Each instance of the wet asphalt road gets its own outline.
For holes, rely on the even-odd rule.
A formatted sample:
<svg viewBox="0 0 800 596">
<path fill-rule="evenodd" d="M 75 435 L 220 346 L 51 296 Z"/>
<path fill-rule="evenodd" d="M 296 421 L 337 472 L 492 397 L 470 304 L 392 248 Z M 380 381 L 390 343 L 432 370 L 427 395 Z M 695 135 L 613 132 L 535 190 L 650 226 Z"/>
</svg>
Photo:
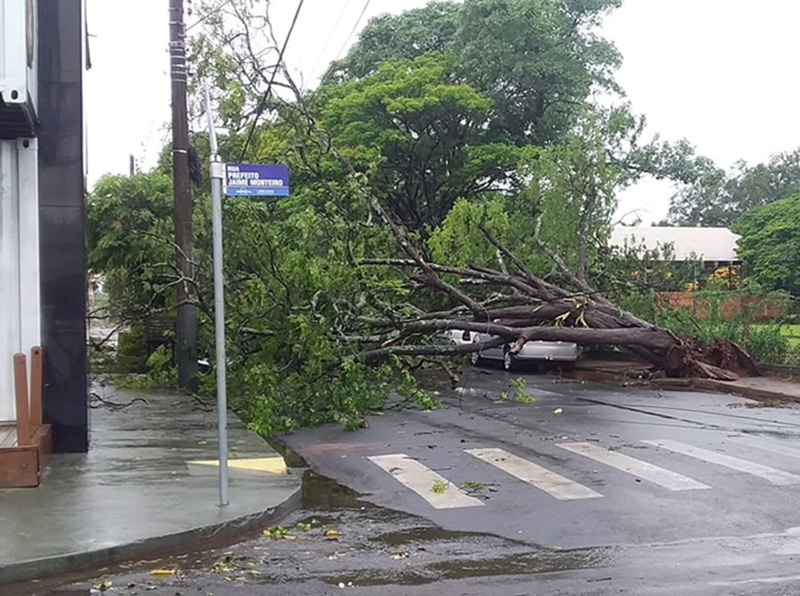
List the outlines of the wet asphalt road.
<svg viewBox="0 0 800 596">
<path fill-rule="evenodd" d="M 745 550 L 771 551 L 779 546 L 800 545 L 800 535 L 796 541 L 764 536 L 754 541 L 732 539 L 716 541 L 714 547 L 724 547 L 732 558 L 715 571 L 709 570 L 709 544 L 704 541 L 688 541 L 674 544 L 604 547 L 564 550 L 538 547 L 488 534 L 444 530 L 427 519 L 378 507 L 360 499 L 357 494 L 310 472 L 306 479 L 306 509 L 283 521 L 289 535 L 279 540 L 265 534 L 226 548 L 130 564 L 89 579 L 80 579 L 60 586 L 27 584 L 2 595 L 88 596 L 97 593 L 127 596 L 236 596 L 387 595 L 432 596 L 436 595 L 505 596 L 536 594 L 601 596 L 622 594 L 641 595 L 785 595 L 797 593 L 795 582 L 775 579 L 792 575 L 794 557 L 785 555 L 772 562 L 770 578 L 746 579 L 738 568 L 750 566 Z M 153 570 L 175 571 L 174 575 L 154 576 Z M 338 536 L 325 536 L 333 530 Z"/>
<path fill-rule="evenodd" d="M 293 540 L 258 535 L 235 546 L 177 558 L 145 562 L 85 581 L 61 586 L 67 595 L 82 595 L 110 580 L 109 594 L 171 596 L 379 594 L 384 595 L 662 595 L 795 595 L 800 593 L 800 479 L 800 409 L 759 408 L 735 397 L 553 382 L 553 378 L 524 375 L 532 404 L 517 403 L 510 382 L 520 376 L 494 370 L 468 372 L 461 387 L 454 390 L 438 378 L 427 380 L 437 388 L 445 407 L 433 413 L 402 409 L 371 418 L 369 428 L 352 434 L 332 425 L 282 438 L 321 475 L 309 474 L 304 484 L 304 509 L 283 522 Z M 469 451 L 500 450 L 538 468 L 542 476 L 524 481 L 500 469 L 509 459 L 480 460 Z M 52 594 L 53 584 L 20 586 L 20 593 Z M 565 448 L 587 444 L 602 462 Z M 175 576 L 154 577 L 151 570 L 177 569 Z M 381 456 L 407 456 L 381 468 Z M 434 488 L 429 472 L 445 480 L 443 490 Z M 685 447 L 683 454 L 664 447 L 666 440 Z M 342 535 L 325 536 L 330 529 Z"/>
</svg>

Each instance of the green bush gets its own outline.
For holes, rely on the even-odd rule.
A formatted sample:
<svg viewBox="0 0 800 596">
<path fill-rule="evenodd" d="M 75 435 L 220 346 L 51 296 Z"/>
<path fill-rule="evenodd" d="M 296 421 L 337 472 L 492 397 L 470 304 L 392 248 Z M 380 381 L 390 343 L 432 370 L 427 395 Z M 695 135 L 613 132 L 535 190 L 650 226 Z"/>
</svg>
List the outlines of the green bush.
<svg viewBox="0 0 800 596">
<path fill-rule="evenodd" d="M 118 371 L 124 374 L 143 374 L 147 372 L 147 364 L 148 358 L 146 345 L 144 339 L 144 331 L 142 323 L 138 322 L 132 324 L 127 332 L 119 333 L 117 358 L 118 362 Z"/>
<path fill-rule="evenodd" d="M 788 363 L 791 358 L 791 348 L 789 340 L 781 333 L 781 325 L 773 325 L 759 326 L 751 329 L 749 339 L 746 345 L 747 350 L 758 362 L 774 364 L 781 364 Z"/>
</svg>

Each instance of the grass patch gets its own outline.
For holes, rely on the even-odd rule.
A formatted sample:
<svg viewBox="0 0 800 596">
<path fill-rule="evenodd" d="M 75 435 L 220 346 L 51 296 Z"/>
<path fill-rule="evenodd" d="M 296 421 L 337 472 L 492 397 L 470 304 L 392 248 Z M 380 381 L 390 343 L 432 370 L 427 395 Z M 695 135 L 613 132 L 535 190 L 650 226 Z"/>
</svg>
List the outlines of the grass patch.
<svg viewBox="0 0 800 596">
<path fill-rule="evenodd" d="M 438 479 L 433 482 L 431 491 L 436 494 L 444 494 L 448 489 L 448 483 L 442 480 Z"/>
</svg>

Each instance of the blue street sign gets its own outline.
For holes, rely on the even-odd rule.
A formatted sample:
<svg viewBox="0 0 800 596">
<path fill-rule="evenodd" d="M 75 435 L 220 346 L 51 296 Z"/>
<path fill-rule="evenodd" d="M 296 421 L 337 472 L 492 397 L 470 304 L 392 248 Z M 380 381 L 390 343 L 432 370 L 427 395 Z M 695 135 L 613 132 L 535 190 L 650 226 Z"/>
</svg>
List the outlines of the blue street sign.
<svg viewBox="0 0 800 596">
<path fill-rule="evenodd" d="M 225 164 L 224 195 L 231 196 L 278 197 L 289 196 L 289 174 L 287 165 L 234 164 L 233 164 Z"/>
</svg>

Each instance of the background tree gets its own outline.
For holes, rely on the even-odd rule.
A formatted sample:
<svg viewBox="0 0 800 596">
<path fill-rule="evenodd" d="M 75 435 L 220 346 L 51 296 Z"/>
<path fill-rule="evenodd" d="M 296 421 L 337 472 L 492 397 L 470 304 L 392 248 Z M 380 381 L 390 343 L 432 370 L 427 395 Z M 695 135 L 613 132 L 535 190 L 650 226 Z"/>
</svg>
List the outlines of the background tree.
<svg viewBox="0 0 800 596">
<path fill-rule="evenodd" d="M 462 3 L 438 2 L 394 16 L 383 16 L 370 21 L 346 57 L 331 66 L 323 84 L 329 84 L 361 78 L 375 73 L 380 63 L 393 58 L 414 58 L 430 52 L 450 52 L 459 66 L 457 75 L 493 102 L 489 123 L 495 138 L 519 145 L 545 143 L 556 139 L 571 123 L 574 116 L 593 89 L 619 90 L 612 76 L 622 59 L 613 45 L 598 35 L 598 27 L 603 16 L 621 4 L 621 0 L 605 0 L 554 2 L 550 0 L 466 0 Z"/>
<path fill-rule="evenodd" d="M 682 188 L 672 199 L 667 224 L 689 226 L 730 226 L 745 212 L 781 199 L 800 191 L 800 149 L 791 152 L 776 154 L 768 162 L 751 166 L 743 161 L 738 162 L 730 173 L 716 166 L 708 159 L 700 165 L 698 178 L 691 184 Z"/>
<path fill-rule="evenodd" d="M 782 289 L 797 294 L 800 290 L 800 214 L 800 193 L 762 206 L 744 213 L 733 226 L 733 231 L 741 235 L 738 245 L 737 253 L 744 262 L 746 276 L 768 289 Z"/>
<path fill-rule="evenodd" d="M 345 58 L 330 65 L 323 79 L 323 85 L 358 79 L 374 74 L 381 63 L 390 60 L 403 59 L 410 60 L 432 52 L 440 53 L 450 49 L 454 42 L 458 28 L 461 6 L 457 3 L 449 1 L 434 1 L 421 8 L 409 10 L 396 15 L 386 14 L 371 18 L 358 35 L 358 40 L 350 49 Z"/>
<path fill-rule="evenodd" d="M 543 246 L 556 253 L 581 281 L 588 282 L 592 272 L 606 272 L 607 242 L 619 193 L 645 175 L 681 180 L 690 176 L 694 168 L 693 148 L 686 143 L 671 145 L 656 138 L 642 142 L 645 119 L 632 114 L 627 106 L 605 109 L 584 105 L 573 126 L 564 133 L 560 141 L 541 148 L 530 147 L 523 151 L 515 172 L 517 185 L 496 193 L 490 203 L 470 207 L 458 205 L 431 237 L 432 254 L 441 263 L 464 266 L 470 263 L 497 266 L 494 251 L 476 224 L 482 217 L 491 218 L 490 228 L 538 275 L 546 277 L 554 273 L 552 258 L 542 250 Z M 489 260 L 476 258 L 478 254 L 485 255 Z"/>
<path fill-rule="evenodd" d="M 320 122 L 341 150 L 358 170 L 366 172 L 398 222 L 415 232 L 439 225 L 458 197 L 476 201 L 499 182 L 510 179 L 519 158 L 519 151 L 512 145 L 491 142 L 486 123 L 493 103 L 455 76 L 455 63 L 450 55 L 430 54 L 411 60 L 392 60 L 382 63 L 372 75 L 337 85 L 322 87 L 310 103 L 320 115 Z"/>
<path fill-rule="evenodd" d="M 182 281 L 174 266 L 174 245 L 171 241 L 173 206 L 171 178 L 158 172 L 138 174 L 132 177 L 118 176 L 105 176 L 98 181 L 87 202 L 87 227 L 88 267 L 91 272 L 104 275 L 111 313 L 122 323 L 143 318 L 154 312 L 163 312 L 173 305 L 173 293 L 169 290 Z"/>
</svg>

